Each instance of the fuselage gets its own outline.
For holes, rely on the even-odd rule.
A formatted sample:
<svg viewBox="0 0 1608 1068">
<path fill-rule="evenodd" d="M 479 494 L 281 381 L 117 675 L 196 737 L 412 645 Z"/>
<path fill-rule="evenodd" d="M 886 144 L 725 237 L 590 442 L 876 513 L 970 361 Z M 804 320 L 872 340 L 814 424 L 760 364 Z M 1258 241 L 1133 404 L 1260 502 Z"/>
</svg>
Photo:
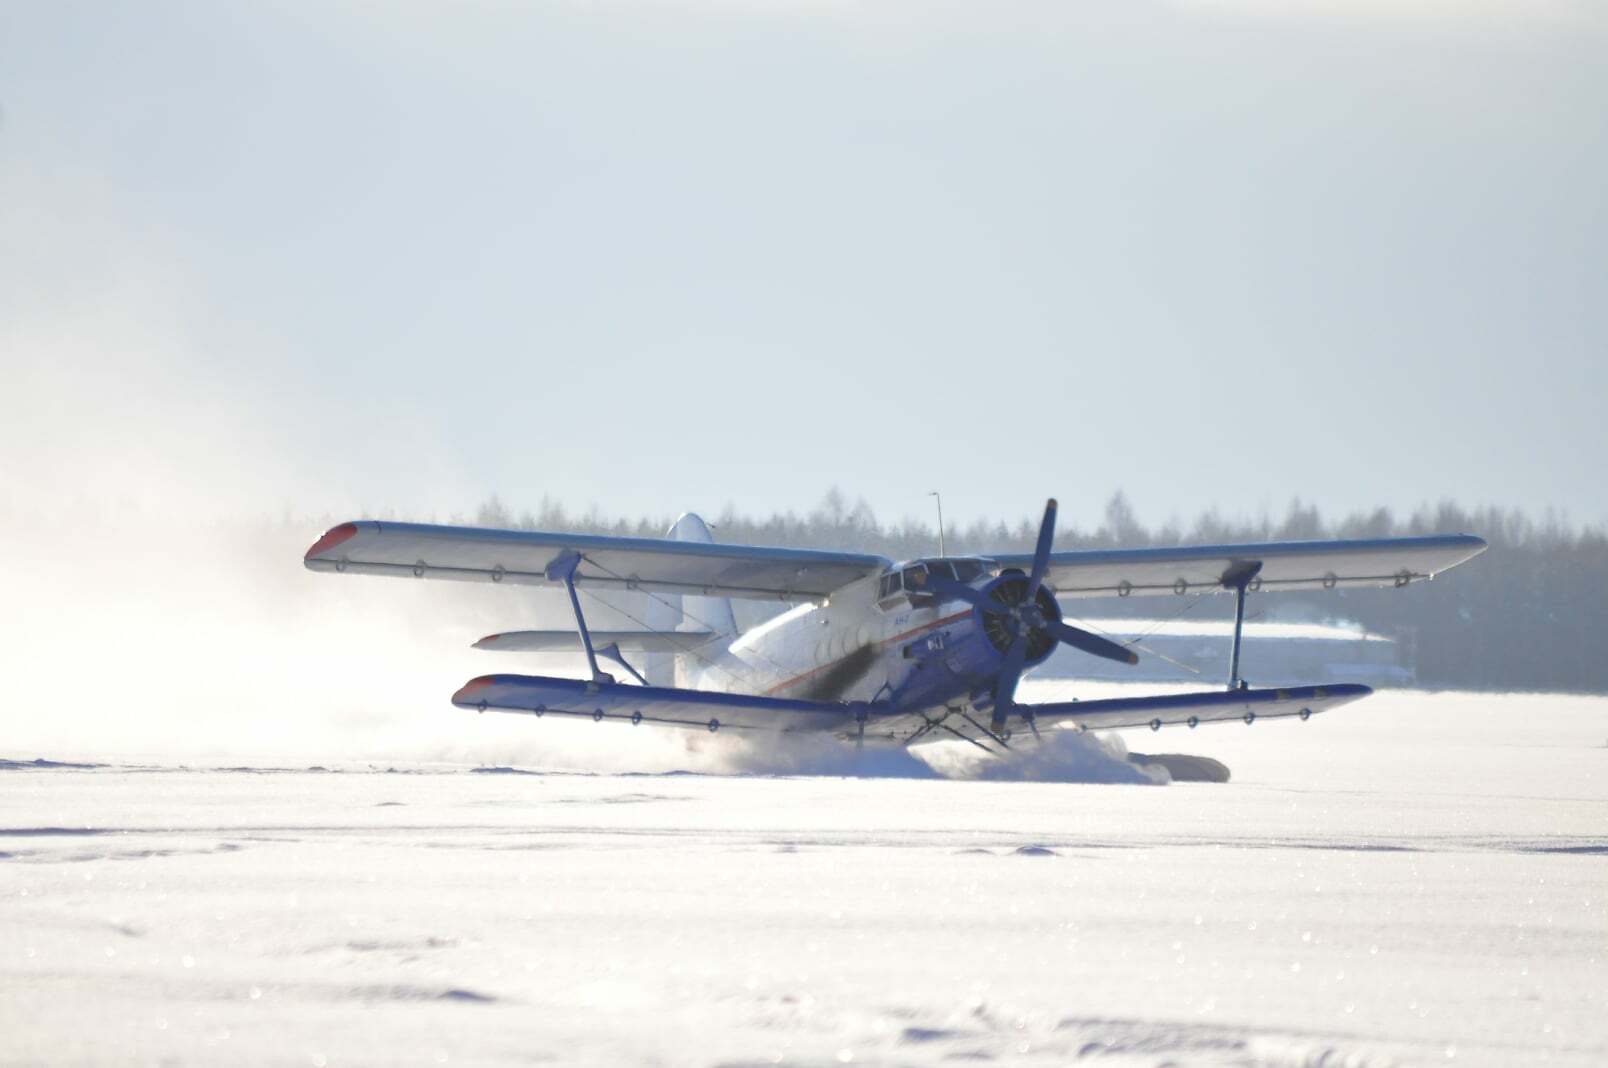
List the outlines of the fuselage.
<svg viewBox="0 0 1608 1068">
<path fill-rule="evenodd" d="M 920 560 L 841 588 L 826 603 L 800 605 L 743 634 L 723 650 L 698 658 L 683 658 L 678 684 L 691 688 L 823 701 L 876 702 L 904 711 L 969 704 L 983 697 L 997 675 L 1005 652 L 986 632 L 980 611 L 964 601 L 921 592 L 919 585 L 929 568 L 979 589 L 996 581 L 994 568 L 986 560 Z"/>
</svg>

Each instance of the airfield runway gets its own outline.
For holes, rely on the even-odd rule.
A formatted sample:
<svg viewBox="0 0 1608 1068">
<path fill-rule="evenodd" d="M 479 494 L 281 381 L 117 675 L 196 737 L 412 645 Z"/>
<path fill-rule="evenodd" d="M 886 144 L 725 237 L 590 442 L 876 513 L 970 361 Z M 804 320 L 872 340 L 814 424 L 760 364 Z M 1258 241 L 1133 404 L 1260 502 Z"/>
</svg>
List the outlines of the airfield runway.
<svg viewBox="0 0 1608 1068">
<path fill-rule="evenodd" d="M 1608 699 L 1390 693 L 1315 721 L 1128 734 L 1134 749 L 1210 754 L 1233 768 L 1231 783 L 1152 786 L 886 778 L 585 774 L 413 766 L 296 770 L 43 765 L 11 752 L 0 785 L 0 1061 L 10 1064 L 923 1064 L 965 1060 L 1018 1064 L 1178 1065 L 1608 1064 Z"/>
</svg>

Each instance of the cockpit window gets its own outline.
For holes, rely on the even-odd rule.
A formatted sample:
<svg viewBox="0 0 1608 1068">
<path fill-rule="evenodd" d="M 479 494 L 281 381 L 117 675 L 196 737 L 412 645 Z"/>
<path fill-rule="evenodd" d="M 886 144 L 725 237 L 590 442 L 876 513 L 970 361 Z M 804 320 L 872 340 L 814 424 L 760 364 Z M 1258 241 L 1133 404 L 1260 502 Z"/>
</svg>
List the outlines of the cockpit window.
<svg viewBox="0 0 1608 1068">
<path fill-rule="evenodd" d="M 982 562 L 974 560 L 956 560 L 952 565 L 958 581 L 970 583 L 986 572 Z"/>
<path fill-rule="evenodd" d="M 977 559 L 937 559 L 917 562 L 880 576 L 878 590 L 878 601 L 885 601 L 902 593 L 907 597 L 912 605 L 920 607 L 944 598 L 928 581 L 929 575 L 933 578 L 970 584 L 989 573 L 989 562 Z"/>
</svg>

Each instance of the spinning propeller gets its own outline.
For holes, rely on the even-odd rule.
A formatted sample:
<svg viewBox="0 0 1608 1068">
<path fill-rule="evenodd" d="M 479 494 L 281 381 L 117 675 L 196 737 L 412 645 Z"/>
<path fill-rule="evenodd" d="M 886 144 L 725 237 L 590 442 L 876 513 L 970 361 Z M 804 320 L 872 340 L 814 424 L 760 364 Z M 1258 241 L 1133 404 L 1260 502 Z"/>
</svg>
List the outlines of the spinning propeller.
<svg viewBox="0 0 1608 1068">
<path fill-rule="evenodd" d="M 983 589 L 931 574 L 926 585 L 936 594 L 969 602 L 981 612 L 984 632 L 996 649 L 1004 653 L 1004 662 L 996 680 L 990 727 L 997 734 L 1001 733 L 1011 712 L 1015 709 L 1014 694 L 1027 659 L 1044 657 L 1058 644 L 1065 644 L 1096 656 L 1129 664 L 1137 663 L 1137 655 L 1124 646 L 1063 622 L 1055 598 L 1043 585 L 1049 567 L 1057 510 L 1056 500 L 1048 500 L 1028 576 L 1010 571 Z M 1031 713 L 1024 713 L 1031 727 Z"/>
</svg>

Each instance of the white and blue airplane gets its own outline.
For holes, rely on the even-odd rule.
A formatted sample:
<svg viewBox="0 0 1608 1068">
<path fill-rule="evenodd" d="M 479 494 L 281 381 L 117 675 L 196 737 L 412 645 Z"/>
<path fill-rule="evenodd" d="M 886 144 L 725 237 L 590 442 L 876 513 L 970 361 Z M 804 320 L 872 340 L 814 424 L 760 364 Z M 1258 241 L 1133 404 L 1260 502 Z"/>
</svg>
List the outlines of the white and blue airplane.
<svg viewBox="0 0 1608 1068">
<path fill-rule="evenodd" d="M 647 723 L 702 730 L 824 732 L 855 743 L 906 744 L 953 736 L 990 751 L 1009 749 L 1013 733 L 1053 726 L 1106 729 L 1294 716 L 1302 719 L 1368 695 L 1370 687 L 1347 683 L 1257 690 L 1240 678 L 1240 636 L 1248 594 L 1302 589 L 1410 586 L 1470 559 L 1486 549 L 1484 540 L 1468 534 L 1364 540 L 1323 540 L 1094 551 L 1053 552 L 1056 501 L 1047 504 L 1034 552 L 935 557 L 897 563 L 877 555 L 715 543 L 699 517 L 684 514 L 662 540 L 362 520 L 330 528 L 305 554 L 305 566 L 320 571 L 564 587 L 574 612 L 576 631 L 515 631 L 482 638 L 476 648 L 540 652 L 584 651 L 589 678 L 494 674 L 469 680 L 451 699 L 459 708 Z M 1226 688 L 1185 694 L 1032 704 L 1016 701 L 1019 680 L 1061 644 L 1116 661 L 1136 663 L 1132 649 L 1063 621 L 1058 599 L 1198 594 L 1221 591 L 1235 596 L 1235 622 Z M 577 591 L 638 591 L 648 604 L 640 631 L 590 631 Z M 795 603 L 794 607 L 740 634 L 730 605 L 733 598 Z M 625 683 L 599 668 L 599 656 L 619 664 L 634 680 Z M 640 672 L 625 657 L 642 653 Z"/>
</svg>

